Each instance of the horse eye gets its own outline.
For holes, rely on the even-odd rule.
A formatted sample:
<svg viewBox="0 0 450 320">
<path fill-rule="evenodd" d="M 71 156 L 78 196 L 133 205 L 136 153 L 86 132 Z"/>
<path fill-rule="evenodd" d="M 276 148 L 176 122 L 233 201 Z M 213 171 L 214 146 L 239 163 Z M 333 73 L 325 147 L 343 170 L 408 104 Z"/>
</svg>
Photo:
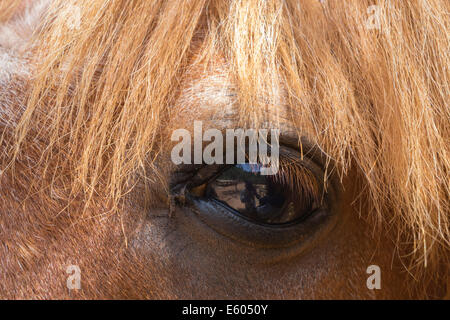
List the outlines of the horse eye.
<svg viewBox="0 0 450 320">
<path fill-rule="evenodd" d="M 265 175 L 261 173 L 262 166 L 257 164 L 213 165 L 204 165 L 180 167 L 174 174 L 171 189 L 174 202 L 187 216 L 200 221 L 206 227 L 223 236 L 247 246 L 258 248 L 305 248 L 319 234 L 331 229 L 336 221 L 336 200 L 335 183 L 323 184 L 326 180 L 320 155 L 308 150 L 304 158 L 295 150 L 282 146 L 280 150 L 279 169 L 275 175 Z"/>
<path fill-rule="evenodd" d="M 236 214 L 252 222 L 269 225 L 282 225 L 300 222 L 304 219 L 317 208 L 317 204 L 313 197 L 306 197 L 309 199 L 301 199 L 302 195 L 298 194 L 295 189 L 288 185 L 277 175 L 261 175 L 261 165 L 239 164 L 226 169 L 204 187 L 205 191 L 204 196 L 208 199 L 217 202 Z"/>
<path fill-rule="evenodd" d="M 261 175 L 262 166 L 258 164 L 237 164 L 223 168 L 204 183 L 188 189 L 189 194 L 203 201 L 213 202 L 229 212 L 250 222 L 270 226 L 280 226 L 298 223 L 308 218 L 314 211 L 320 207 L 319 194 L 315 177 L 308 169 L 301 167 L 296 170 L 289 170 L 282 166 L 276 175 Z M 289 168 L 297 166 L 291 163 Z"/>
</svg>

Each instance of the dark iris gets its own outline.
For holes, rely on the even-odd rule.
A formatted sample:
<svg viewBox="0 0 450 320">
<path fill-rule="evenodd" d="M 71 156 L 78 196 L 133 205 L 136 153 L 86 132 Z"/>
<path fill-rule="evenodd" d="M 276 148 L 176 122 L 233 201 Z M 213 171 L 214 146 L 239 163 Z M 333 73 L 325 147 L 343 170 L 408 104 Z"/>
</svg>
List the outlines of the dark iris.
<svg viewBox="0 0 450 320">
<path fill-rule="evenodd" d="M 249 164 L 240 164 L 228 168 L 206 186 L 205 195 L 208 198 L 218 202 L 235 211 L 248 220 L 265 224 L 285 224 L 297 221 L 307 217 L 307 216 L 313 209 L 313 203 L 298 205 L 301 195 L 293 193 L 290 187 L 283 184 L 278 181 L 275 176 L 260 175 L 261 166 Z"/>
</svg>

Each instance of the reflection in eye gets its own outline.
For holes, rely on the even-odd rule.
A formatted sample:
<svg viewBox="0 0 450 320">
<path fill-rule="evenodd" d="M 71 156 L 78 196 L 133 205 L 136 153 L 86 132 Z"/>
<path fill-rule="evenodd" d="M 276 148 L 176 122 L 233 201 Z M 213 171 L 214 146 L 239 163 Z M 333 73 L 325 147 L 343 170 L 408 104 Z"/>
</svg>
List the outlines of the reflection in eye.
<svg viewBox="0 0 450 320">
<path fill-rule="evenodd" d="M 307 217 L 319 207 L 318 194 L 314 177 L 304 168 L 298 168 L 294 173 L 290 170 L 282 167 L 277 175 L 269 176 L 260 174 L 262 166 L 258 165 L 238 164 L 227 168 L 223 171 L 210 182 L 192 190 L 194 194 L 210 200 L 215 201 L 244 218 L 253 222 L 272 225 L 279 225 L 299 222 Z"/>
</svg>

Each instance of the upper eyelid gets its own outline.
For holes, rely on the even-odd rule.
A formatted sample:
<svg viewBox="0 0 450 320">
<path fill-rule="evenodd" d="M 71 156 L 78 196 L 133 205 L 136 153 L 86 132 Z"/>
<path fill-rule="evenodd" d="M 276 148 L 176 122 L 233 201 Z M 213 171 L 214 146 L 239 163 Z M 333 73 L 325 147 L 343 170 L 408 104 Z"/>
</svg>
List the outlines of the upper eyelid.
<svg viewBox="0 0 450 320">
<path fill-rule="evenodd" d="M 288 131 L 280 131 L 280 145 L 284 145 L 300 153 L 302 160 L 310 160 L 320 167 L 325 171 L 326 167 L 334 164 L 335 160 L 328 155 L 323 149 L 323 148 L 306 137 L 304 136 L 300 137 L 292 132 Z"/>
<path fill-rule="evenodd" d="M 317 174 L 324 170 L 330 159 L 325 155 L 317 144 L 313 143 L 306 137 L 299 137 L 295 131 L 280 130 L 279 142 L 280 146 L 279 150 L 281 158 L 291 155 L 290 156 L 308 169 Z M 185 164 L 177 168 L 173 174 L 169 186 L 170 190 L 177 190 L 189 184 L 191 186 L 200 185 L 202 181 L 202 177 L 198 177 L 198 173 L 203 171 L 205 167 L 212 166 L 219 166 L 218 170 L 227 166 L 226 164 L 220 165 L 190 164 Z M 213 178 L 217 173 L 216 174 L 212 174 L 210 178 Z M 298 153 L 298 155 L 293 156 L 292 153 Z M 322 170 L 317 170 L 316 166 L 317 166 Z M 321 179 L 323 177 L 317 177 Z M 207 180 L 206 178 L 203 183 Z"/>
<path fill-rule="evenodd" d="M 183 172 L 175 171 L 175 176 L 172 180 L 170 184 L 170 190 L 177 190 L 185 186 L 189 186 L 190 187 L 194 186 L 199 185 L 212 177 L 216 175 L 220 172 L 220 169 L 224 168 L 230 165 L 207 165 L 205 164 L 201 165 L 197 165 L 183 165 Z M 210 176 L 207 175 L 207 171 L 211 172 Z M 199 177 L 199 173 L 201 174 Z"/>
<path fill-rule="evenodd" d="M 219 175 L 224 170 L 232 165 L 227 164 L 213 165 L 208 165 L 205 164 L 201 165 L 183 165 L 175 174 L 176 176 L 170 184 L 170 189 L 173 191 L 178 191 L 185 187 L 192 188 L 201 185 L 210 181 Z M 309 158 L 309 152 L 301 160 L 299 151 L 292 148 L 292 147 L 281 145 L 279 150 L 280 154 L 280 159 L 284 166 L 288 167 L 301 166 L 307 169 L 313 173 L 319 181 L 322 179 L 321 171 L 322 167 Z M 294 163 L 289 162 L 289 159 L 296 162 Z"/>
</svg>

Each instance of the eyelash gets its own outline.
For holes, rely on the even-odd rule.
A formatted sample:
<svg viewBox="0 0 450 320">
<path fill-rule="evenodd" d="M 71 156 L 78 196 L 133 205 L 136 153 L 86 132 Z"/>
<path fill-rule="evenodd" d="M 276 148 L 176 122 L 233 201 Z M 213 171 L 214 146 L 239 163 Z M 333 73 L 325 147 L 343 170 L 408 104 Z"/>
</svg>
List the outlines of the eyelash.
<svg viewBox="0 0 450 320">
<path fill-rule="evenodd" d="M 319 203 L 320 199 L 320 190 L 317 178 L 313 176 L 312 172 L 294 160 L 287 161 L 287 159 L 280 159 L 280 163 L 279 172 L 274 177 L 274 181 L 286 186 L 294 193 L 299 194 L 299 199 L 304 200 L 305 203 Z"/>
<path fill-rule="evenodd" d="M 301 161 L 292 157 L 289 152 L 283 152 L 283 147 L 280 151 L 279 168 L 277 174 L 273 176 L 274 182 L 282 184 L 289 188 L 292 192 L 296 192 L 305 203 L 320 203 L 322 199 L 321 195 L 323 188 L 322 189 L 317 182 L 322 180 L 315 176 L 313 172 L 301 163 L 306 161 Z M 211 165 L 205 165 L 201 166 L 197 165 L 190 170 L 191 174 L 184 174 L 185 179 L 176 183 L 172 183 L 172 189 L 180 189 L 181 184 L 182 185 L 188 186 L 193 178 L 206 167 L 211 167 Z M 202 181 L 192 185 L 190 185 L 191 191 L 195 189 L 201 189 L 228 167 L 225 165 L 221 165 L 215 172 Z"/>
</svg>

